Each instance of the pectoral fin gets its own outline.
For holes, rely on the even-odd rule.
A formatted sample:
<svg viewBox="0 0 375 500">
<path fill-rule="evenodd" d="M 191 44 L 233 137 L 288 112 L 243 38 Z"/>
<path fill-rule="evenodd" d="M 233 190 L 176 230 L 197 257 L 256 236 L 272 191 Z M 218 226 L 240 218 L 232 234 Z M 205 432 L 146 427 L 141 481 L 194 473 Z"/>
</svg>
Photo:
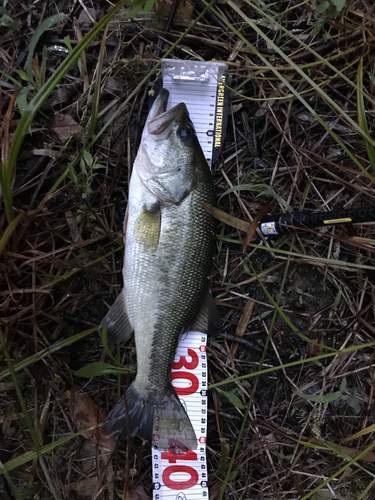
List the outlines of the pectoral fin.
<svg viewBox="0 0 375 500">
<path fill-rule="evenodd" d="M 216 335 L 220 333 L 221 329 L 221 322 L 217 310 L 215 302 L 210 290 L 208 290 L 205 296 L 204 303 L 196 319 L 190 329 L 198 331 L 212 335 Z"/>
<path fill-rule="evenodd" d="M 138 243 L 142 245 L 145 251 L 153 253 L 157 250 L 159 242 L 161 227 L 161 214 L 160 210 L 152 211 L 144 209 L 137 219 L 135 223 L 134 230 L 134 235 Z"/>
<path fill-rule="evenodd" d="M 112 343 L 116 344 L 121 342 L 125 342 L 130 336 L 133 330 L 127 314 L 124 293 L 124 291 L 122 291 L 99 326 L 99 332 L 102 336 L 104 325 L 106 325 L 107 331 L 107 337 L 108 343 Z"/>
</svg>

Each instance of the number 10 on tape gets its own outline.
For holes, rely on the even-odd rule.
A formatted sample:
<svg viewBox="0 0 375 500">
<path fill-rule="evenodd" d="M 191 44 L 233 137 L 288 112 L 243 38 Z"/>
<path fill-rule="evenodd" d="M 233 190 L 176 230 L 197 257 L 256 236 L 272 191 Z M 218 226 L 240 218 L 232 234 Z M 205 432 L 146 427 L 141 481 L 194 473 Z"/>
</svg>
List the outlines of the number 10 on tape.
<svg viewBox="0 0 375 500">
<path fill-rule="evenodd" d="M 152 452 L 153 466 L 154 500 L 200 500 L 208 498 L 206 451 L 207 413 L 207 372 L 206 335 L 199 332 L 188 332 L 180 340 L 172 367 L 171 379 L 174 387 L 189 416 L 198 440 L 198 449 L 181 454 L 174 454 L 171 450 L 161 451 L 153 446 Z"/>
</svg>

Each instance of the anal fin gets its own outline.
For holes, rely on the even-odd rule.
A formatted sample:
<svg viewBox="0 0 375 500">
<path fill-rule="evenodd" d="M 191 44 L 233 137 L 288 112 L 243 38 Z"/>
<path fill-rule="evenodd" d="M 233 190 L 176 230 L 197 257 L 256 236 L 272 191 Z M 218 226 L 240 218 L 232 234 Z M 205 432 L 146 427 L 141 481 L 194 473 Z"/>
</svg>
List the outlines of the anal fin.
<svg viewBox="0 0 375 500">
<path fill-rule="evenodd" d="M 197 317 L 189 329 L 212 335 L 218 335 L 221 331 L 221 322 L 217 310 L 215 302 L 210 290 L 207 290 L 204 302 L 202 307 Z"/>
<path fill-rule="evenodd" d="M 107 331 L 107 337 L 108 343 L 112 343 L 116 344 L 128 340 L 133 330 L 128 317 L 126 307 L 124 293 L 124 289 L 116 299 L 114 303 L 101 323 L 99 327 L 99 332 L 102 336 L 104 325 L 106 325 Z"/>
</svg>

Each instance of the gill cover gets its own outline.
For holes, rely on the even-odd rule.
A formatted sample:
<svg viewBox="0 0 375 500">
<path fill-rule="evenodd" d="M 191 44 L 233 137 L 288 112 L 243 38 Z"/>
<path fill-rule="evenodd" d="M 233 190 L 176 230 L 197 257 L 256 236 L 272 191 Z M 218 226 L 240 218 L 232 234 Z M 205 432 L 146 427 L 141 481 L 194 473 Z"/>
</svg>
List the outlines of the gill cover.
<svg viewBox="0 0 375 500">
<path fill-rule="evenodd" d="M 169 93 L 166 89 L 162 89 L 150 111 L 144 129 L 140 146 L 135 164 L 135 168 L 144 186 L 163 204 L 178 204 L 197 186 L 196 155 L 200 153 L 200 147 L 185 103 L 180 103 L 167 111 L 165 111 Z"/>
</svg>

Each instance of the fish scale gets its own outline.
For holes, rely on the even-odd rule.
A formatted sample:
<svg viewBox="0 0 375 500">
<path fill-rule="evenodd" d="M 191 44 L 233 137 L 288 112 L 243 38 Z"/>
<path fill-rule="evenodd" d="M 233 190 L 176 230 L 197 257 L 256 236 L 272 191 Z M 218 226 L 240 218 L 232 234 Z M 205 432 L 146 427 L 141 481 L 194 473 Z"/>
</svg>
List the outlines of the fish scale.
<svg viewBox="0 0 375 500">
<path fill-rule="evenodd" d="M 152 373 L 149 390 L 163 392 L 169 380 L 170 368 L 181 331 L 192 323 L 197 315 L 207 287 L 212 261 L 206 256 L 213 254 L 215 220 L 203 210 L 203 202 L 215 203 L 212 186 L 208 188 L 206 183 L 201 183 L 180 205 L 167 207 L 161 210 L 161 232 L 158 250 L 154 255 L 144 252 L 142 246 L 137 243 L 132 236 L 135 223 L 143 209 L 144 203 L 135 203 L 134 209 L 130 204 L 127 231 L 128 238 L 125 244 L 126 251 L 124 271 L 124 286 L 129 318 L 136 333 L 136 341 L 138 372 L 141 374 Z M 145 311 L 150 312 L 150 302 L 152 294 L 157 294 L 157 301 L 148 320 L 145 319 Z M 150 337 L 152 345 L 148 344 Z"/>
<path fill-rule="evenodd" d="M 207 213 L 202 208 L 203 202 L 214 203 L 214 199 L 212 195 L 212 190 L 206 190 L 204 183 L 201 188 L 197 190 L 178 207 L 173 207 L 173 211 L 180 212 L 170 214 L 171 220 L 181 221 L 177 224 L 172 224 L 170 228 L 170 235 L 175 243 L 173 250 L 173 254 L 177 262 L 185 262 L 181 276 L 168 276 L 168 282 L 172 282 L 175 286 L 166 286 L 166 292 L 160 298 L 157 308 L 159 313 L 154 326 L 155 334 L 152 347 L 151 364 L 151 372 L 156 374 L 156 381 L 163 384 L 169 377 L 170 369 L 176 350 L 179 334 L 193 322 L 198 313 L 203 300 L 203 296 L 209 284 L 208 279 L 211 267 L 211 263 L 205 255 L 212 255 L 213 251 L 214 238 L 207 238 L 207 233 L 213 233 L 214 223 L 212 217 L 207 217 Z M 177 310 L 171 317 L 170 310 L 177 304 Z M 161 331 L 166 332 L 162 339 L 156 334 Z M 164 357 L 159 357 L 158 354 L 165 351 L 166 363 Z M 192 218 L 189 214 L 198 212 L 196 216 Z M 167 266 L 171 266 L 171 262 L 168 258 Z M 185 211 L 185 217 L 180 213 Z M 189 223 L 184 226 L 184 222 Z"/>
</svg>

